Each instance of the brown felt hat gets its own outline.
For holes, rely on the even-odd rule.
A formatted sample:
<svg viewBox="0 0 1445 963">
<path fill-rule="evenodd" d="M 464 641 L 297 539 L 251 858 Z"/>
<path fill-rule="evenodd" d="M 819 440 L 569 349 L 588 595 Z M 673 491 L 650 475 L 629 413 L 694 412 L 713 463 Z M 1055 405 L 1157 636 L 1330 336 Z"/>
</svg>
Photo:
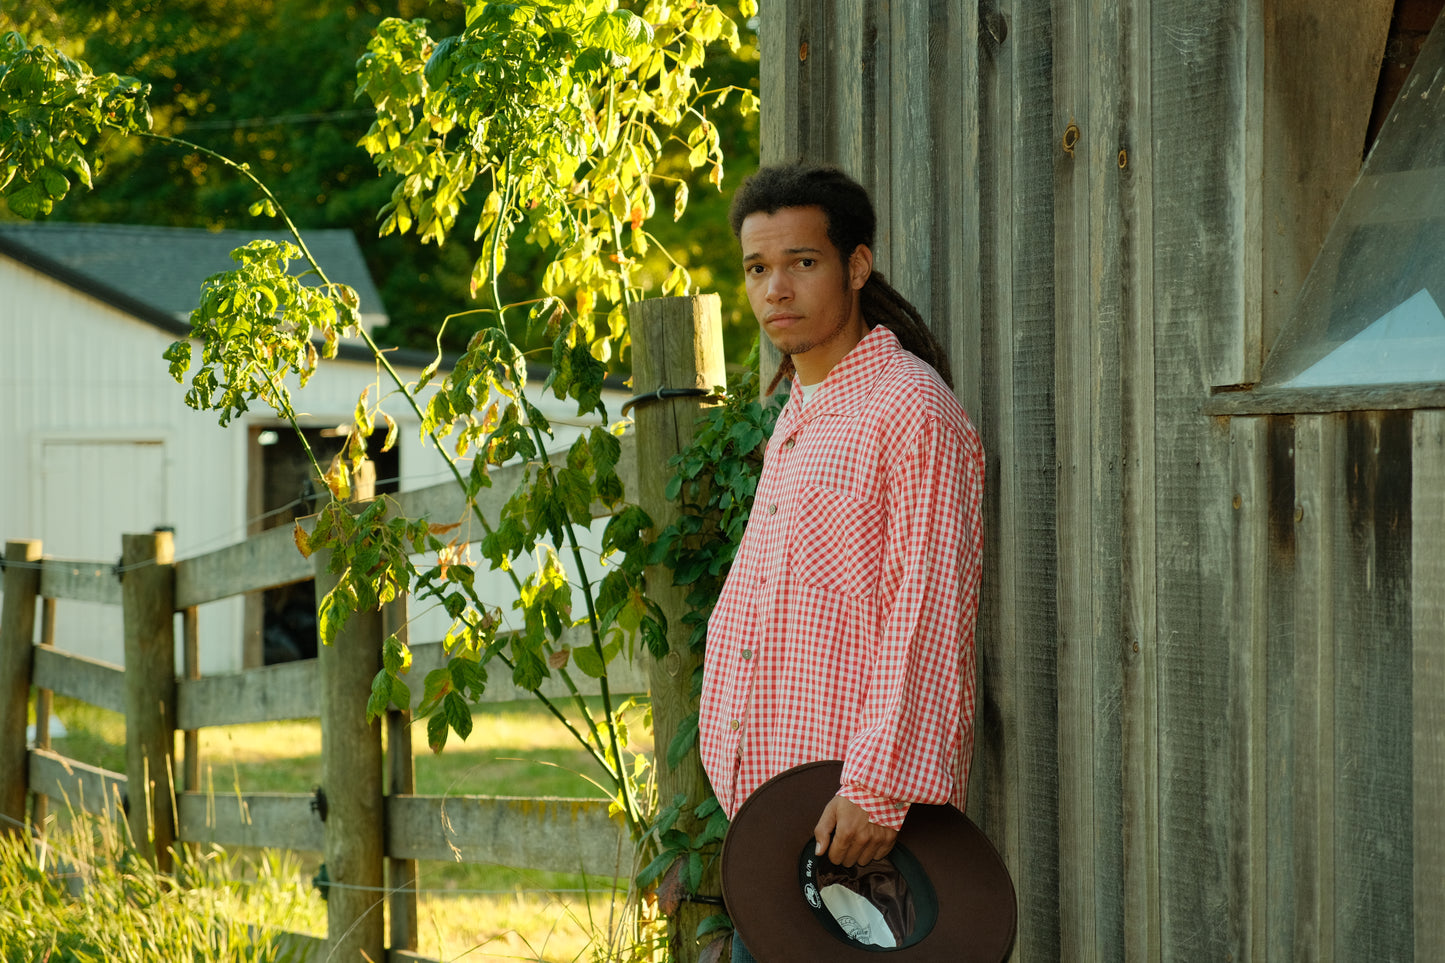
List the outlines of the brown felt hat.
<svg viewBox="0 0 1445 963">
<path fill-rule="evenodd" d="M 882 963 L 880 954 L 902 963 L 1001 963 L 1012 949 L 1017 923 L 1017 902 L 1011 878 L 996 849 L 974 823 L 951 805 L 912 805 L 885 866 L 875 863 L 862 870 L 844 870 L 815 855 L 814 826 L 841 783 L 842 762 L 826 761 L 799 766 L 770 779 L 746 800 L 731 824 L 721 856 L 721 872 L 725 902 L 738 934 L 759 963 Z M 819 893 L 840 883 L 863 896 L 886 917 L 896 949 L 861 943 L 849 918 L 839 915 L 837 899 L 826 903 Z M 858 879 L 869 876 L 886 881 L 875 887 Z"/>
</svg>

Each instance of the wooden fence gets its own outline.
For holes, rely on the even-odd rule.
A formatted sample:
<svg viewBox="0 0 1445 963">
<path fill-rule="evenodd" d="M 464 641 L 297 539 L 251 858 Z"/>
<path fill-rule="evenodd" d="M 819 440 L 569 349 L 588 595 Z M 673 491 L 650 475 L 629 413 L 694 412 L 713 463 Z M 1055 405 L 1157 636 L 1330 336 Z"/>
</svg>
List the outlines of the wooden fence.
<svg viewBox="0 0 1445 963">
<path fill-rule="evenodd" d="M 44 558 L 40 540 L 7 541 L 0 646 L 0 818 L 13 830 L 26 815 L 27 794 L 34 794 L 30 820 L 37 833 L 52 798 L 88 812 L 114 812 L 122 800 L 136 845 L 163 869 L 176 842 L 278 848 L 323 854 L 328 872 L 328 959 L 422 960 L 416 953 L 416 863 L 423 860 L 478 862 L 554 871 L 623 876 L 633 873 L 634 850 L 625 828 L 608 816 L 608 800 L 415 795 L 408 725 L 423 691 L 414 684 L 411 706 L 393 706 L 386 716 L 388 758 L 383 760 L 381 722 L 366 723 L 365 707 L 386 633 L 406 630 L 406 599 L 352 617 L 317 659 L 206 677 L 200 675 L 197 607 L 217 600 L 316 578 L 318 600 L 334 582 L 321 553 L 309 560 L 299 554 L 287 527 L 194 558 L 175 560 L 170 532 L 124 536 L 121 565 Z M 206 727 L 317 717 L 323 730 L 321 794 L 240 792 L 219 797 L 201 790 L 198 730 Z M 710 388 L 722 380 L 718 300 L 707 297 L 662 299 L 634 306 L 634 326 L 654 331 L 651 370 L 640 353 L 634 384 L 640 395 L 661 387 Z M 53 693 L 126 715 L 127 776 L 90 766 L 51 751 L 48 734 Z M 53 646 L 59 599 L 123 606 L 125 668 L 62 652 Z M 655 439 L 624 437 L 619 472 L 628 493 L 638 491 L 638 449 L 659 476 L 668 454 L 691 435 L 675 429 L 699 405 L 696 397 L 664 400 L 639 411 L 639 431 L 656 422 Z M 393 496 L 404 516 L 456 521 L 471 510 L 451 483 Z M 691 671 L 673 671 L 688 655 L 680 618 L 672 618 L 673 653 L 652 671 L 655 684 L 690 687 Z M 476 496 L 481 513 L 494 519 L 521 479 L 522 465 L 493 472 L 493 485 Z M 446 659 L 440 643 L 414 644 L 411 677 L 419 679 Z M 611 675 L 612 692 L 648 692 L 648 667 L 633 665 Z M 35 746 L 26 748 L 27 701 L 32 687 L 39 689 Z M 486 697 L 497 702 L 531 697 L 524 691 L 494 681 Z M 183 665 L 177 677 L 173 613 L 181 613 Z M 542 692 L 565 699 L 570 691 L 554 677 Z M 176 731 L 185 734 L 180 766 L 173 758 Z M 696 782 L 695 766 L 665 779 Z M 578 681 L 584 695 L 596 691 L 596 679 Z M 386 893 L 389 935 L 379 907 Z M 653 505 L 654 518 L 666 516 L 666 505 Z M 671 738 L 658 721 L 659 745 Z"/>
</svg>

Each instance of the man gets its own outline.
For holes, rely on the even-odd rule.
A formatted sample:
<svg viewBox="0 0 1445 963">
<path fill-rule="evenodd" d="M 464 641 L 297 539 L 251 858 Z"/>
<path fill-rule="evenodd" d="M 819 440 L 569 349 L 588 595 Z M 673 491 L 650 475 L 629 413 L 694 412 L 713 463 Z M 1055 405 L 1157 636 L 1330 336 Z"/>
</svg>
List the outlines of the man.
<svg viewBox="0 0 1445 963">
<path fill-rule="evenodd" d="M 768 445 L 749 524 L 709 625 L 701 711 L 701 752 L 713 788 L 729 817 L 768 778 L 800 764 L 825 759 L 844 760 L 841 784 L 814 828 L 819 852 L 841 866 L 862 865 L 887 855 L 911 803 L 964 805 L 971 749 L 975 673 L 974 628 L 980 572 L 983 455 L 976 433 L 950 390 L 947 360 L 913 308 L 873 269 L 874 213 L 865 189 L 836 169 L 789 165 L 761 169 L 737 191 L 729 219 L 740 241 L 748 296 L 762 329 L 785 357 L 779 377 L 791 377 L 793 388 Z M 735 940 L 735 961 L 752 959 Z"/>
</svg>

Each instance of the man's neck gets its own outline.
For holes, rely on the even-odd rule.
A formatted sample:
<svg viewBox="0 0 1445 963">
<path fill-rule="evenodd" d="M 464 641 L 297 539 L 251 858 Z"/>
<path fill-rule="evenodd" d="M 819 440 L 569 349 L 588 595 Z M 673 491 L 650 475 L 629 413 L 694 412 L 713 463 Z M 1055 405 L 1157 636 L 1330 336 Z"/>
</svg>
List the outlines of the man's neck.
<svg viewBox="0 0 1445 963">
<path fill-rule="evenodd" d="M 792 360 L 797 379 L 801 384 L 814 385 L 821 383 L 835 366 L 867 335 L 869 329 L 860 314 L 855 314 L 839 331 L 835 337 L 807 352 L 793 355 Z"/>
</svg>

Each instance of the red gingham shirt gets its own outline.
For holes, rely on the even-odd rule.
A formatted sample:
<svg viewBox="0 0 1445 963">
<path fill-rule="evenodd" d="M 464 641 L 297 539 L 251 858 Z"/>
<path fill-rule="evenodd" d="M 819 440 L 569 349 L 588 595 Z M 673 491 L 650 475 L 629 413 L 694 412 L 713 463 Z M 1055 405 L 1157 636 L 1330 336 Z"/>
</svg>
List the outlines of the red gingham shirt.
<svg viewBox="0 0 1445 963">
<path fill-rule="evenodd" d="M 841 794 L 863 808 L 875 824 L 897 829 L 912 802 L 964 806 L 973 736 L 975 673 L 974 628 L 981 568 L 983 453 L 976 433 L 957 401 L 931 367 L 900 347 L 893 333 L 879 325 L 833 368 L 806 406 L 795 389 L 770 438 L 747 528 L 709 624 L 700 721 L 701 757 L 718 798 L 730 818 L 755 788 L 782 771 L 812 760 L 844 759 Z"/>
</svg>

